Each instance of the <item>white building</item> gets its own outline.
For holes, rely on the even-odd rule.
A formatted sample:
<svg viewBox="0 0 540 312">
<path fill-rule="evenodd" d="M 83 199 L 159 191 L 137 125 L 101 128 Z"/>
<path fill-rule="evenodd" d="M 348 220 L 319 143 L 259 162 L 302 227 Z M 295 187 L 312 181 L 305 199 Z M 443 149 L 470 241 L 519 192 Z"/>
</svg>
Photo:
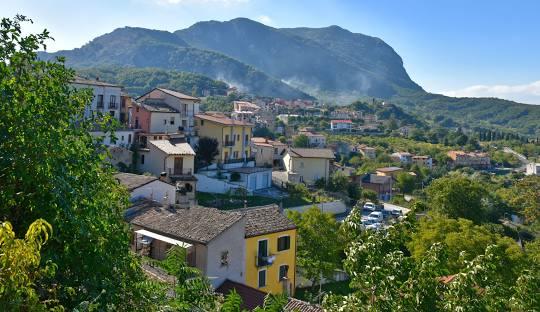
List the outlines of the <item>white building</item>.
<svg viewBox="0 0 540 312">
<path fill-rule="evenodd" d="M 352 128 L 352 120 L 345 119 L 347 120 L 331 120 L 330 124 L 332 132 L 333 131 L 350 131 Z"/>
<path fill-rule="evenodd" d="M 413 160 L 413 156 L 411 153 L 405 152 L 396 152 L 390 155 L 393 161 L 399 162 L 404 165 L 406 165 L 411 164 Z"/>
<path fill-rule="evenodd" d="M 526 175 L 535 175 L 540 176 L 540 163 L 528 163 L 526 167 Z"/>
<path fill-rule="evenodd" d="M 178 113 L 179 120 L 174 123 L 175 128 L 181 127 L 182 131 L 188 135 L 191 135 L 194 129 L 194 125 L 195 115 L 199 113 L 200 103 L 200 99 L 197 97 L 187 95 L 177 91 L 161 88 L 155 88 L 135 100 L 141 103 L 143 102 L 156 105 L 162 103 L 168 106 Z M 169 117 L 175 117 L 178 115 L 171 116 Z"/>
<path fill-rule="evenodd" d="M 86 107 L 84 115 L 87 119 L 100 113 L 103 114 L 108 114 L 120 121 L 120 113 L 121 93 L 122 87 L 118 85 L 108 83 L 97 80 L 90 80 L 79 77 L 76 76 L 72 84 L 76 89 L 89 88 L 93 90 L 93 98 L 91 103 Z"/>
<path fill-rule="evenodd" d="M 138 167 L 140 171 L 150 173 L 156 176 L 160 176 L 164 172 L 170 178 L 174 180 L 180 178 L 182 179 L 193 175 L 194 171 L 194 161 L 195 153 L 190 145 L 184 142 L 176 142 L 172 139 L 170 140 L 163 140 L 149 141 L 146 149 L 140 149 L 139 151 L 140 155 Z"/>
</svg>

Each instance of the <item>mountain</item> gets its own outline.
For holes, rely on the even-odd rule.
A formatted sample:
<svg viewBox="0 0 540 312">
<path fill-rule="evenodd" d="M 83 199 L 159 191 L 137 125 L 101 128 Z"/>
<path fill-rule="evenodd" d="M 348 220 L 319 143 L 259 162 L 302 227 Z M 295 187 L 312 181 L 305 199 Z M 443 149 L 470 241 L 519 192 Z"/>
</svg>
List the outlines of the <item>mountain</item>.
<svg viewBox="0 0 540 312">
<path fill-rule="evenodd" d="M 186 94 L 194 94 L 195 96 L 216 95 L 226 95 L 228 87 L 226 83 L 212 79 L 202 75 L 189 72 L 182 72 L 171 70 L 167 70 L 156 68 L 138 68 L 114 66 L 102 66 L 91 68 L 82 68 L 77 70 L 78 75 L 88 78 L 93 78 L 98 77 L 103 81 L 114 83 L 123 86 L 131 96 L 139 96 L 156 87 L 161 87 L 180 91 Z"/>
<path fill-rule="evenodd" d="M 417 91 L 422 89 L 411 80 L 404 69 L 402 60 L 394 50 L 380 39 L 350 32 L 339 27 L 278 29 L 261 24 L 245 18 L 238 18 L 225 22 L 199 22 L 186 29 L 174 32 L 191 46 L 224 54 L 232 57 L 261 70 L 266 73 L 314 95 L 322 95 L 320 93 L 365 95 L 379 97 L 388 97 L 396 94 L 399 87 Z"/>
<path fill-rule="evenodd" d="M 67 64 L 78 69 L 108 65 L 136 68 L 148 67 L 196 73 L 231 84 L 246 92 L 256 95 L 286 98 L 318 98 L 331 103 L 348 104 L 359 98 L 372 97 L 387 99 L 410 112 L 432 119 L 435 115 L 444 116 L 448 125 L 456 121 L 467 127 L 477 126 L 506 128 L 528 135 L 540 136 L 540 107 L 491 98 L 452 98 L 426 92 L 410 78 L 405 69 L 401 58 L 390 46 L 380 39 L 352 32 L 336 26 L 321 28 L 273 28 L 242 17 L 224 22 L 210 21 L 197 23 L 186 29 L 171 32 L 129 27 L 117 29 L 110 33 L 96 38 L 79 49 L 40 54 L 40 58 L 47 59 L 62 55 L 66 56 Z M 150 75 L 147 83 L 138 82 L 138 88 L 152 84 L 155 75 Z"/>
<path fill-rule="evenodd" d="M 198 73 L 215 79 L 224 81 L 237 87 L 242 91 L 250 92 L 265 96 L 273 96 L 287 98 L 299 98 L 308 99 L 312 97 L 276 79 L 253 67 L 225 55 L 219 53 L 191 47 L 179 37 L 170 32 L 129 27 L 116 29 L 112 32 L 96 38 L 87 44 L 77 49 L 52 53 L 40 52 L 40 59 L 50 60 L 58 56 L 65 56 L 67 65 L 77 68 L 83 68 L 110 65 L 129 67 L 151 67 Z"/>
</svg>

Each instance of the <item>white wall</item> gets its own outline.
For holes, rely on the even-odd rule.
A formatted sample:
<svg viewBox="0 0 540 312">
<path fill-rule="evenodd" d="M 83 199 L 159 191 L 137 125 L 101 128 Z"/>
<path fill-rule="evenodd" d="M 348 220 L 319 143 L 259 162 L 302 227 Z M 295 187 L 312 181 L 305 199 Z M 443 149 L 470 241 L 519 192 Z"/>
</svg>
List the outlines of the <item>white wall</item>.
<svg viewBox="0 0 540 312">
<path fill-rule="evenodd" d="M 116 142 L 112 142 L 110 133 L 105 134 L 104 132 L 100 131 L 93 131 L 89 133 L 95 137 L 104 137 L 103 143 L 108 146 L 117 146 L 129 148 L 134 141 L 136 135 L 136 131 L 131 129 L 121 129 L 123 130 L 118 130 L 113 133 L 116 138 Z"/>
<path fill-rule="evenodd" d="M 77 83 L 72 83 L 73 86 L 78 89 L 85 88 L 89 88 L 93 90 L 93 94 L 94 96 L 92 101 L 85 110 L 85 117 L 88 118 L 91 116 L 91 111 L 95 114 L 99 111 L 105 114 L 109 114 L 110 111 L 114 111 L 115 119 L 119 120 L 120 116 L 120 112 L 121 100 L 120 96 L 121 94 L 121 87 L 115 87 L 101 86 L 81 84 Z M 109 109 L 110 95 L 116 96 L 116 109 Z M 103 108 L 98 110 L 97 107 L 98 95 L 103 95 Z"/>
<path fill-rule="evenodd" d="M 179 113 L 160 113 L 152 112 L 150 122 L 150 127 L 149 131 L 152 133 L 173 133 L 178 132 L 178 127 L 181 126 L 181 119 Z M 171 125 L 170 122 L 171 117 L 175 118 L 174 119 L 174 125 Z"/>
<path fill-rule="evenodd" d="M 337 201 L 330 202 L 315 204 L 315 205 L 320 208 L 323 212 L 327 213 L 336 214 L 340 214 L 346 212 L 347 208 L 344 202 L 339 200 Z M 296 211 L 301 213 L 305 211 L 313 206 L 313 204 L 309 204 L 311 205 L 298 206 L 284 209 L 285 211 L 289 210 Z"/>
<path fill-rule="evenodd" d="M 157 201 L 162 203 L 164 198 L 166 195 L 168 198 L 168 203 L 172 206 L 175 202 L 175 186 L 161 181 L 157 180 L 152 182 L 133 190 L 130 195 L 130 200 L 134 201 L 138 199 L 144 198 Z"/>
<path fill-rule="evenodd" d="M 241 219 L 228 229 L 223 232 L 218 236 L 208 243 L 207 247 L 206 270 L 206 276 L 210 278 L 210 282 L 215 289 L 227 279 L 241 283 L 245 281 L 245 231 L 245 220 Z M 228 251 L 228 265 L 221 265 L 221 255 L 223 251 Z"/>
<path fill-rule="evenodd" d="M 202 192 L 215 193 L 223 194 L 228 192 L 229 190 L 233 190 L 241 187 L 241 186 L 227 182 L 226 180 L 221 180 L 213 178 L 208 177 L 202 174 L 195 174 L 195 177 L 198 179 L 197 186 L 198 191 Z"/>
</svg>

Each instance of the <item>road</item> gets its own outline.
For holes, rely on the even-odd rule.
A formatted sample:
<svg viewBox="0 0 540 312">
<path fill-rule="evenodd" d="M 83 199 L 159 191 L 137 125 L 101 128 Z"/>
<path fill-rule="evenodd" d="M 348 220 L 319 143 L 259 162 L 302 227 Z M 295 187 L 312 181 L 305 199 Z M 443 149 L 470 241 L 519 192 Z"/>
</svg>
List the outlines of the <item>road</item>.
<svg viewBox="0 0 540 312">
<path fill-rule="evenodd" d="M 515 169 L 515 171 L 522 172 L 526 170 L 526 167 L 529 162 L 525 156 L 519 153 L 508 147 L 504 147 L 503 150 L 505 153 L 509 153 L 515 155 L 519 160 L 522 164 L 522 166 L 518 168 Z"/>
</svg>

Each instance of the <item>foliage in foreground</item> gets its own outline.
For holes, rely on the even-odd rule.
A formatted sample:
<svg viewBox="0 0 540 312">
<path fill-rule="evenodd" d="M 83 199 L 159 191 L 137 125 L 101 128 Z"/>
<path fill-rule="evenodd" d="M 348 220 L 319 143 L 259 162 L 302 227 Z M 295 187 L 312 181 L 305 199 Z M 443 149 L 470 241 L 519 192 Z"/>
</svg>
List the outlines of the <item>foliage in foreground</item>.
<svg viewBox="0 0 540 312">
<path fill-rule="evenodd" d="M 520 270 L 513 278 L 504 273 L 509 267 L 504 246 L 497 244 L 489 244 L 482 253 L 470 260 L 463 259 L 460 269 L 454 269 L 448 265 L 449 257 L 449 247 L 443 242 L 435 242 L 420 257 L 414 258 L 410 256 L 406 245 L 411 242 L 410 233 L 414 232 L 416 225 L 414 214 L 410 214 L 405 220 L 383 232 L 361 231 L 358 225 L 358 211 L 353 211 L 352 215 L 345 221 L 344 226 L 352 234 L 352 238 L 346 250 L 347 257 L 344 263 L 345 269 L 351 277 L 350 285 L 355 291 L 349 295 L 345 296 L 330 295 L 325 298 L 324 305 L 330 311 L 506 311 L 535 311 L 540 305 L 540 270 L 538 258 L 538 240 L 532 243 L 523 257 L 527 257 L 526 266 L 515 268 Z"/>
<path fill-rule="evenodd" d="M 73 309 L 83 303 L 100 309 L 127 310 L 147 310 L 151 308 L 153 295 L 144 286 L 145 281 L 136 260 L 129 252 L 129 233 L 121 215 L 127 203 L 127 194 L 113 177 L 112 170 L 104 160 L 106 156 L 102 145 L 88 133 L 97 124 L 109 126 L 108 119 L 87 120 L 83 115 L 86 105 L 91 100 L 91 92 L 87 90 L 76 91 L 70 85 L 75 73 L 65 67 L 62 59 L 55 62 L 45 62 L 37 60 L 36 49 L 45 48 L 45 42 L 50 39 L 47 31 L 37 34 L 23 35 L 21 24 L 30 21 L 21 15 L 12 19 L 3 18 L 0 27 L 0 136 L 0 219 L 10 221 L 17 236 L 25 232 L 33 220 L 43 219 L 50 223 L 55 232 L 41 251 L 41 263 L 53 263 L 58 269 L 52 274 L 34 276 L 33 289 L 54 289 L 54 291 L 39 291 L 38 295 L 42 301 L 56 300 L 67 309 Z M 2 297 L 3 301 L 11 298 Z"/>
</svg>

